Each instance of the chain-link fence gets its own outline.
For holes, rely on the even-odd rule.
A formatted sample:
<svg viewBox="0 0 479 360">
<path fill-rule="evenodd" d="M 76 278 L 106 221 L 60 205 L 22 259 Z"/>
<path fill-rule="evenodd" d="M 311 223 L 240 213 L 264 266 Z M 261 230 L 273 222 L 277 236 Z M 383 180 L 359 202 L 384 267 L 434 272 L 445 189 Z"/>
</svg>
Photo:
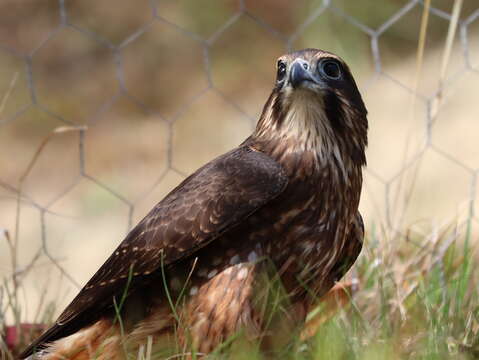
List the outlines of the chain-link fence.
<svg viewBox="0 0 479 360">
<path fill-rule="evenodd" d="M 474 1 L 354 1 L 207 1 L 73 2 L 61 0 L 57 2 L 10 1 L 0 6 L 0 227 L 6 234 L 0 238 L 0 272 L 7 281 L 2 297 L 20 281 L 24 285 L 18 297 L 24 320 L 38 320 L 51 299 L 61 308 L 107 257 L 129 229 L 177 183 L 196 168 L 242 141 L 251 132 L 274 81 L 276 58 L 287 50 L 317 46 L 337 53 L 351 65 L 370 113 L 370 142 L 362 205 L 367 229 L 375 226 L 388 231 L 417 235 L 455 223 L 460 227 L 470 220 L 476 223 L 477 185 L 479 165 L 477 103 L 479 88 L 479 9 Z"/>
</svg>

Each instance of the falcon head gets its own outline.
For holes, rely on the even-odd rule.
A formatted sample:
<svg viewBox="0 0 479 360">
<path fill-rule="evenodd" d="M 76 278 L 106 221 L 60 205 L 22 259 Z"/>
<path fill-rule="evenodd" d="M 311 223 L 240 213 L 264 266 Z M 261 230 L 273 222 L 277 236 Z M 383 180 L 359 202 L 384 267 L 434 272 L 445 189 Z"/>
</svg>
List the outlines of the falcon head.
<svg viewBox="0 0 479 360">
<path fill-rule="evenodd" d="M 361 164 L 365 163 L 364 150 L 367 144 L 367 112 L 354 79 L 346 63 L 336 55 L 322 50 L 314 49 L 306 49 L 282 55 L 277 61 L 277 74 L 274 88 L 264 108 L 255 133 L 257 138 L 269 139 L 273 141 L 292 143 L 301 151 L 307 150 L 316 151 L 322 156 L 334 151 L 335 144 Z"/>
<path fill-rule="evenodd" d="M 354 81 L 347 65 L 336 55 L 321 50 L 311 49 L 306 49 L 281 56 L 277 62 L 277 71 L 276 88 L 280 91 L 290 96 L 306 90 L 319 95 L 324 92 L 336 89 L 340 90 L 347 88 L 352 91 L 357 90 Z"/>
</svg>

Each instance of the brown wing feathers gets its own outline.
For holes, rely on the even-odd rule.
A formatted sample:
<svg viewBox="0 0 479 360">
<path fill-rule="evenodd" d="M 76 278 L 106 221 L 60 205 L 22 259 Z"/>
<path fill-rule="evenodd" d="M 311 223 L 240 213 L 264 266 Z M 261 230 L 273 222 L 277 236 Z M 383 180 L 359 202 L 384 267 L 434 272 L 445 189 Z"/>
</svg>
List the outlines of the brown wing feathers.
<svg viewBox="0 0 479 360">
<path fill-rule="evenodd" d="M 54 326 L 32 344 L 21 356 L 29 355 L 35 347 L 43 347 L 47 343 L 74 333 L 100 319 L 113 319 L 112 305 L 114 297 L 123 295 L 131 273 L 128 289 L 132 294 L 125 306 L 125 318 L 133 318 L 128 311 L 132 304 L 148 317 L 151 309 L 166 317 L 162 308 L 163 290 L 153 281 L 165 265 L 172 281 L 184 275 L 186 269 L 197 257 L 200 269 L 191 272 L 191 286 L 188 292 L 188 301 L 197 306 L 199 318 L 188 319 L 187 324 L 198 340 L 198 351 L 207 353 L 236 330 L 249 329 L 254 337 L 255 328 L 269 325 L 256 323 L 254 311 L 248 304 L 256 295 L 239 283 L 231 290 L 249 300 L 231 307 L 230 301 L 222 302 L 229 312 L 216 312 L 217 297 L 222 297 L 229 288 L 217 280 L 223 278 L 227 285 L 233 280 L 244 280 L 250 273 L 250 265 L 259 257 L 268 257 L 277 269 L 283 285 L 293 300 L 306 309 L 311 300 L 309 292 L 303 291 L 306 283 L 317 294 L 323 294 L 348 270 L 360 252 L 364 232 L 358 209 L 367 140 L 367 113 L 356 85 L 346 64 L 334 54 L 315 49 L 306 49 L 281 56 L 278 61 L 278 77 L 253 134 L 241 146 L 211 161 L 185 180 L 160 202 L 128 235 L 62 314 Z M 135 299 L 140 298 L 142 305 L 136 306 Z M 233 270 L 236 265 L 240 268 L 236 274 Z M 164 326 L 164 320 L 154 326 Z"/>
<path fill-rule="evenodd" d="M 56 323 L 45 333 L 25 350 L 22 356 L 27 356 L 35 349 L 46 343 L 71 334 L 96 320 L 104 309 L 112 306 L 114 296 L 125 291 L 130 271 L 133 276 L 127 290 L 132 291 L 143 282 L 148 281 L 151 274 L 158 270 L 161 265 L 168 266 L 201 248 L 235 225 L 282 192 L 287 183 L 287 179 L 280 165 L 264 154 L 253 150 L 246 146 L 242 146 L 219 157 L 198 170 L 184 181 L 168 195 L 134 228 L 60 316 Z"/>
</svg>

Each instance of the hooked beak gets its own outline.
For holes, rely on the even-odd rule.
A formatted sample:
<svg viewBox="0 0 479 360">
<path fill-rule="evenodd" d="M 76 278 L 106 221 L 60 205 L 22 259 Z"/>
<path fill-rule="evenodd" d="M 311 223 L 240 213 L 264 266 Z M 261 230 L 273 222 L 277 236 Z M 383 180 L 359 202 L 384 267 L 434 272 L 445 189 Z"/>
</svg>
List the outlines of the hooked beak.
<svg viewBox="0 0 479 360">
<path fill-rule="evenodd" d="M 293 88 L 297 88 L 306 82 L 311 82 L 318 85 L 318 81 L 313 77 L 309 71 L 309 67 L 307 63 L 303 62 L 295 61 L 292 65 L 290 71 L 290 75 L 289 80 Z"/>
</svg>

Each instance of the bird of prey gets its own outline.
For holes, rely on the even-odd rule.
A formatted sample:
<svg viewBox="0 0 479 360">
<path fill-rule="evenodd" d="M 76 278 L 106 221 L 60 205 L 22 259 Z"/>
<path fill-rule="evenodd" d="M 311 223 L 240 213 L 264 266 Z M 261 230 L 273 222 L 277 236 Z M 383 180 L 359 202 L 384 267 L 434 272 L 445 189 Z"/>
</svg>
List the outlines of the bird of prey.
<svg viewBox="0 0 479 360">
<path fill-rule="evenodd" d="M 137 351 L 141 344 L 174 345 L 178 351 L 208 353 L 239 333 L 262 344 L 272 343 L 284 329 L 287 336 L 303 322 L 310 307 L 342 277 L 359 255 L 363 240 L 363 223 L 358 208 L 360 197 L 368 126 L 366 109 L 349 68 L 337 55 L 317 49 L 307 49 L 283 55 L 278 59 L 276 81 L 253 133 L 239 146 L 206 164 L 183 181 L 152 209 L 126 237 L 50 328 L 27 348 L 21 356 L 42 359 L 124 359 L 128 351 Z M 278 317 L 272 313 L 276 298 L 282 298 Z M 267 294 L 281 294 L 275 298 Z"/>
</svg>

